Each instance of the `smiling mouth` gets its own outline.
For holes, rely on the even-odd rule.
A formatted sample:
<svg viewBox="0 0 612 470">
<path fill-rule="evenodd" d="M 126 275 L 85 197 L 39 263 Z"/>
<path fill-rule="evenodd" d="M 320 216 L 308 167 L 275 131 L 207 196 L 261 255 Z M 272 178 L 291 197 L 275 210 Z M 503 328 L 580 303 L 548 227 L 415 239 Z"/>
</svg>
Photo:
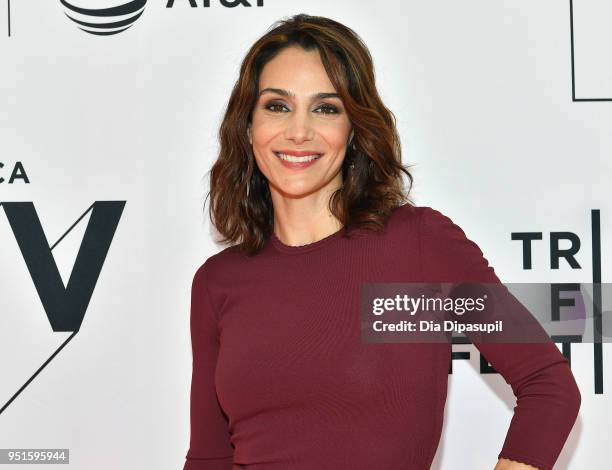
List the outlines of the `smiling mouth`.
<svg viewBox="0 0 612 470">
<path fill-rule="evenodd" d="M 274 152 L 275 155 L 282 160 L 289 162 L 296 163 L 305 163 L 313 161 L 321 158 L 322 154 L 315 154 L 304 156 L 297 156 L 289 155 L 278 152 Z"/>
</svg>

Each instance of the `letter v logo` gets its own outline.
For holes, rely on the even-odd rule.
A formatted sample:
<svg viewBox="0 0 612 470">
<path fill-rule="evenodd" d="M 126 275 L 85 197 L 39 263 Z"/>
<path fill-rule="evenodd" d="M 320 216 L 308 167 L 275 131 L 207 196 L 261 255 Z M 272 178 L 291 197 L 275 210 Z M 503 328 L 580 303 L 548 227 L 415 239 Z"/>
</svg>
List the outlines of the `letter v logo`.
<svg viewBox="0 0 612 470">
<path fill-rule="evenodd" d="M 52 328 L 54 332 L 78 331 L 83 319 L 125 205 L 125 201 L 97 201 L 82 215 L 51 248 L 48 243 L 33 204 L 29 202 L 3 202 L 2 205 Z M 64 285 L 51 251 L 91 209 L 92 212 L 67 285 Z"/>
<path fill-rule="evenodd" d="M 96 201 L 81 215 L 53 246 L 49 245 L 34 206 L 31 202 L 4 202 L 0 203 L 3 208 L 53 331 L 73 333 L 5 405 L 0 410 L 0 415 L 17 396 L 67 343 L 79 330 L 123 211 L 126 201 Z M 67 286 L 65 286 L 52 253 L 53 248 L 91 211 L 91 213 Z"/>
</svg>

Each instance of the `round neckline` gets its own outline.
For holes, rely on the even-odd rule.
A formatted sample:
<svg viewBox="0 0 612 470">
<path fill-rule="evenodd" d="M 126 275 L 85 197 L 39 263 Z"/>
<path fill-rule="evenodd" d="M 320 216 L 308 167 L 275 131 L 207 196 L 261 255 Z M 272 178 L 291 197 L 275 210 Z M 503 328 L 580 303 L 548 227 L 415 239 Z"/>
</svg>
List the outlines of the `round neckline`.
<svg viewBox="0 0 612 470">
<path fill-rule="evenodd" d="M 287 254 L 295 254 L 308 252 L 319 248 L 340 237 L 344 229 L 344 226 L 335 232 L 321 239 L 311 243 L 293 246 L 291 245 L 287 245 L 280 240 L 273 231 L 269 237 L 272 245 L 278 250 Z"/>
</svg>

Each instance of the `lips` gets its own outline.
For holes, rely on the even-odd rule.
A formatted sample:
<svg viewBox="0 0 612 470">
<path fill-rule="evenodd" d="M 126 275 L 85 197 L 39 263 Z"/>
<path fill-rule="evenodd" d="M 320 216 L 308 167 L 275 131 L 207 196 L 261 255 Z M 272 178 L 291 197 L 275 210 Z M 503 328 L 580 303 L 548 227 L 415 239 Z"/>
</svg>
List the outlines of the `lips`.
<svg viewBox="0 0 612 470">
<path fill-rule="evenodd" d="M 298 163 L 306 163 L 317 160 L 322 156 L 322 154 L 306 152 L 302 155 L 295 155 L 290 153 L 280 152 L 274 152 L 276 156 L 282 160 L 287 162 Z"/>
<path fill-rule="evenodd" d="M 279 151 L 274 151 L 274 153 L 278 154 L 282 154 L 299 157 L 305 156 L 316 155 L 323 155 L 321 154 L 323 153 L 312 150 L 296 150 L 282 149 L 277 150 Z"/>
<path fill-rule="evenodd" d="M 285 150 L 281 151 L 275 151 L 273 152 L 279 159 L 283 166 L 290 169 L 301 169 L 308 168 L 321 158 L 323 154 L 311 151 L 296 151 Z"/>
</svg>

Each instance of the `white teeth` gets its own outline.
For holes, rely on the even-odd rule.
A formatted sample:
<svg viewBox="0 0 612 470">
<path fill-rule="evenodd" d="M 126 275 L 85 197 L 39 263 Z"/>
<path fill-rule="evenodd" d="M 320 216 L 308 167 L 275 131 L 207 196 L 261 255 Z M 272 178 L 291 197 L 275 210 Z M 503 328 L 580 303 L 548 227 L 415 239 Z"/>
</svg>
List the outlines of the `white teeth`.
<svg viewBox="0 0 612 470">
<path fill-rule="evenodd" d="M 290 155 L 283 154 L 278 152 L 275 152 L 276 155 L 283 160 L 291 162 L 295 162 L 300 163 L 309 162 L 317 159 L 321 157 L 321 155 L 317 154 L 299 157 Z"/>
</svg>

